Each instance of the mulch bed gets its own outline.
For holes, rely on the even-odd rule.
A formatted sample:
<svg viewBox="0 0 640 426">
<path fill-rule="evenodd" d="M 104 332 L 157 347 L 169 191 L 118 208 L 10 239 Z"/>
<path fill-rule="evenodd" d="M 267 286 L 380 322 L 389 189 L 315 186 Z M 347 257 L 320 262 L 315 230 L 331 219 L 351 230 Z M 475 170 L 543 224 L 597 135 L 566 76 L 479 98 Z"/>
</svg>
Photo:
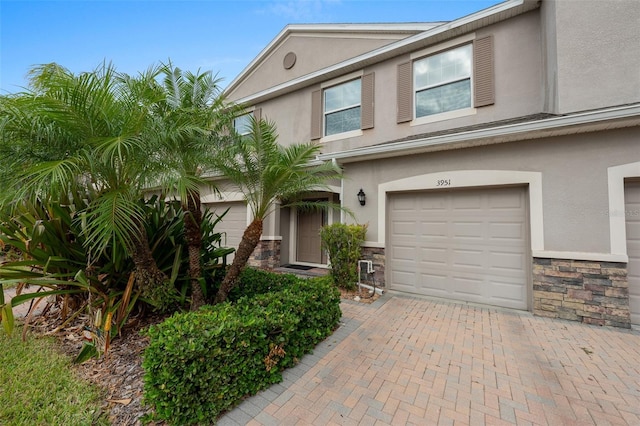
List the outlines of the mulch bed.
<svg viewBox="0 0 640 426">
<path fill-rule="evenodd" d="M 103 413 L 107 416 L 112 425 L 123 426 L 137 426 L 143 424 L 141 419 L 153 411 L 151 407 L 142 404 L 143 382 L 142 355 L 148 344 L 148 339 L 141 331 L 164 320 L 164 316 L 150 315 L 144 316 L 132 317 L 120 336 L 112 341 L 108 353 L 98 359 L 92 359 L 74 368 L 79 377 L 96 384 L 104 390 L 105 396 L 102 407 Z M 77 356 L 83 346 L 83 331 L 90 322 L 88 317 L 80 317 L 72 324 L 59 331 L 55 330 L 60 324 L 57 308 L 45 310 L 44 314 L 31 319 L 29 326 L 38 334 L 53 334 L 59 341 L 61 351 L 73 359 Z M 340 290 L 342 299 L 372 304 L 380 295 L 358 290 L 350 291 Z M 165 423 L 146 423 L 159 426 Z"/>
</svg>

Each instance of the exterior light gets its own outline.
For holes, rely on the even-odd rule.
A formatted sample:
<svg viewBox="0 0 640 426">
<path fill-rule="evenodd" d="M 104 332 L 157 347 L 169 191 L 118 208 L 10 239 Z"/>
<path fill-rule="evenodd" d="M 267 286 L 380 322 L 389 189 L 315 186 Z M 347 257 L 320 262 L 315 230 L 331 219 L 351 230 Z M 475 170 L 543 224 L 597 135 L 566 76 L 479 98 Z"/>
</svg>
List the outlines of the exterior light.
<svg viewBox="0 0 640 426">
<path fill-rule="evenodd" d="M 363 206 L 366 204 L 366 195 L 364 192 L 362 188 L 361 188 L 357 195 L 360 205 Z"/>
</svg>

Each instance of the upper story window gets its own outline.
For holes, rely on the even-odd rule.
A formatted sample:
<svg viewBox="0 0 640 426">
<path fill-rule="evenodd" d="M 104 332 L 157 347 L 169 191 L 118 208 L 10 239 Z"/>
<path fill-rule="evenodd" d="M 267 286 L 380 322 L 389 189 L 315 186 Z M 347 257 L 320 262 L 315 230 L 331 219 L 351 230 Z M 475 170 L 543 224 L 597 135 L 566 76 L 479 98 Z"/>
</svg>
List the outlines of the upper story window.
<svg viewBox="0 0 640 426">
<path fill-rule="evenodd" d="M 324 90 L 324 136 L 328 136 L 349 131 L 360 129 L 361 121 L 361 79 L 357 79 L 328 88 Z"/>
<path fill-rule="evenodd" d="M 415 118 L 472 107 L 471 80 L 472 56 L 472 44 L 463 46 L 417 60 L 413 64 L 413 68 L 415 99 Z"/>
<path fill-rule="evenodd" d="M 251 132 L 251 119 L 252 113 L 248 113 L 237 117 L 234 119 L 233 124 L 235 130 L 239 135 L 244 136 Z"/>
<path fill-rule="evenodd" d="M 357 136 L 362 134 L 361 130 L 374 128 L 374 88 L 375 84 L 373 72 L 366 73 L 358 72 L 323 84 L 321 89 L 313 91 L 311 95 L 311 139 L 324 141 Z"/>
<path fill-rule="evenodd" d="M 418 125 L 440 120 L 455 118 L 475 113 L 476 108 L 495 104 L 493 36 L 489 35 L 477 39 L 473 33 L 411 55 L 412 61 L 400 63 L 397 68 L 397 123 L 409 122 Z"/>
</svg>

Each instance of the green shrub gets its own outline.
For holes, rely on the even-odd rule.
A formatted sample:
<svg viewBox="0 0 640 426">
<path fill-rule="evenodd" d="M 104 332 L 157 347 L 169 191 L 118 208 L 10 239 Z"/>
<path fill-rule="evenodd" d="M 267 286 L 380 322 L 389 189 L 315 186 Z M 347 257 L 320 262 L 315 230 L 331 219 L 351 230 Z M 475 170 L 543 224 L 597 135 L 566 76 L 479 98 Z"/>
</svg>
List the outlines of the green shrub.
<svg viewBox="0 0 640 426">
<path fill-rule="evenodd" d="M 228 302 L 214 306 L 207 306 L 195 312 L 177 314 L 149 330 L 150 343 L 145 352 L 143 366 L 145 370 L 144 385 L 146 402 L 154 406 L 156 417 L 174 424 L 188 424 L 209 423 L 223 412 L 240 402 L 243 398 L 282 380 L 281 371 L 285 368 L 295 365 L 299 357 L 311 351 L 315 345 L 332 333 L 341 317 L 339 305 L 340 295 L 336 288 L 324 280 L 308 280 L 247 269 L 243 278 L 259 277 L 253 289 L 256 295 L 240 297 L 235 303 Z M 270 285 L 277 289 L 258 294 L 260 289 L 265 289 Z"/>
<path fill-rule="evenodd" d="M 355 289 L 358 280 L 357 271 L 357 263 L 361 256 L 361 244 L 365 241 L 365 237 L 367 228 L 366 225 L 348 225 L 341 223 L 336 223 L 322 228 L 320 232 L 323 248 L 328 251 L 331 265 L 331 275 L 334 281 L 339 287 L 347 289 Z"/>
<path fill-rule="evenodd" d="M 299 278 L 292 274 L 276 274 L 264 270 L 247 267 L 240 273 L 238 285 L 233 288 L 229 295 L 228 300 L 235 301 L 242 297 L 252 297 L 261 294 L 277 291 L 283 288 L 290 286 L 299 281 Z"/>
</svg>

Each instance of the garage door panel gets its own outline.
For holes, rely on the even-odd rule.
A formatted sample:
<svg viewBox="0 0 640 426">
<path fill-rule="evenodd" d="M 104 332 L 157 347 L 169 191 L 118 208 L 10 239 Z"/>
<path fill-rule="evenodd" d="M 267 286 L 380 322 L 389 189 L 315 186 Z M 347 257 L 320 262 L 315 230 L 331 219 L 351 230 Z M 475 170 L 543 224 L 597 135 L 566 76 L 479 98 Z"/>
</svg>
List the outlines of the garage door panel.
<svg viewBox="0 0 640 426">
<path fill-rule="evenodd" d="M 484 231 L 482 222 L 454 222 L 452 225 L 452 237 L 459 237 L 477 239 L 481 239 Z"/>
<path fill-rule="evenodd" d="M 424 266 L 439 267 L 446 266 L 448 262 L 448 253 L 446 249 L 425 247 L 419 250 L 420 254 L 420 262 L 426 265 Z"/>
<path fill-rule="evenodd" d="M 459 295 L 464 295 L 473 296 L 475 301 L 476 296 L 482 296 L 482 289 L 484 283 L 482 279 L 470 277 L 458 276 L 452 276 L 452 292 L 454 296 Z"/>
<path fill-rule="evenodd" d="M 402 291 L 410 291 L 415 288 L 416 276 L 415 272 L 393 271 L 392 276 L 394 283 L 397 283 L 398 288 Z"/>
<path fill-rule="evenodd" d="M 435 196 L 428 200 L 418 197 L 412 199 L 414 207 L 417 203 L 418 211 L 429 211 L 435 214 L 445 212 L 447 209 L 447 200 L 445 196 Z M 406 205 L 407 204 L 401 204 Z"/>
<path fill-rule="evenodd" d="M 629 300 L 629 306 L 631 323 L 635 325 L 640 325 L 640 182 L 634 182 L 625 184 L 625 215 L 627 242 L 627 252 L 629 259 L 627 266 L 628 270 Z"/>
<path fill-rule="evenodd" d="M 526 235 L 526 231 L 523 223 L 519 222 L 515 223 L 501 222 L 489 222 L 489 238 L 492 239 L 501 240 L 506 239 L 520 241 L 524 239 Z"/>
<path fill-rule="evenodd" d="M 500 193 L 495 192 L 488 195 L 488 202 L 492 209 L 497 210 L 516 210 L 518 211 L 524 209 L 524 199 L 518 198 L 513 196 L 514 191 L 510 190 L 505 190 L 504 192 Z M 518 189 L 514 190 L 518 192 Z"/>
<path fill-rule="evenodd" d="M 417 231 L 415 227 L 412 230 L 414 235 L 417 234 L 424 236 L 435 237 L 446 237 L 448 232 L 448 227 L 446 221 L 435 221 L 431 222 L 427 221 L 421 221 Z"/>
<path fill-rule="evenodd" d="M 478 211 L 482 209 L 484 200 L 481 194 L 469 194 L 464 197 L 449 198 L 449 202 L 454 209 L 464 211 L 473 210 Z"/>
<path fill-rule="evenodd" d="M 390 227 L 389 243 L 392 255 L 389 260 L 391 272 L 391 288 L 395 290 L 480 303 L 486 303 L 520 309 L 527 309 L 528 254 L 525 192 L 523 188 L 477 189 L 465 191 L 451 191 L 395 194 L 390 197 Z M 420 225 L 412 230 L 413 238 L 404 238 L 395 231 L 397 224 L 411 221 Z M 401 246 L 405 257 L 400 260 L 397 248 Z M 414 202 L 414 210 L 409 209 L 409 198 Z M 418 255 L 413 262 L 411 253 Z"/>
<path fill-rule="evenodd" d="M 451 263 L 455 266 L 466 267 L 464 268 L 473 267 L 481 267 L 484 262 L 484 252 L 481 250 L 470 250 L 454 249 L 451 253 L 452 257 L 452 261 Z"/>
<path fill-rule="evenodd" d="M 526 297 L 525 291 L 519 283 L 494 281 L 492 287 L 496 290 L 489 297 L 495 302 L 494 304 L 506 307 L 518 309 L 521 303 L 521 300 Z"/>
<path fill-rule="evenodd" d="M 447 285 L 447 276 L 445 275 L 423 273 L 419 275 L 421 282 L 428 283 L 429 295 L 440 297 L 446 297 L 448 292 Z M 412 293 L 419 293 L 419 288 L 414 284 Z"/>
<path fill-rule="evenodd" d="M 223 246 L 230 247 L 237 249 L 241 240 L 243 234 L 247 226 L 247 219 L 246 204 L 243 202 L 225 202 L 221 203 L 214 203 L 206 204 L 202 206 L 217 215 L 222 215 L 228 208 L 228 211 L 216 227 L 216 232 L 223 232 Z M 234 253 L 227 258 L 228 261 L 233 261 Z"/>
<path fill-rule="evenodd" d="M 503 252 L 492 251 L 489 256 L 489 264 L 491 269 L 503 270 L 512 271 L 522 271 L 525 267 L 525 262 L 526 262 L 524 254 L 519 253 Z"/>
</svg>

